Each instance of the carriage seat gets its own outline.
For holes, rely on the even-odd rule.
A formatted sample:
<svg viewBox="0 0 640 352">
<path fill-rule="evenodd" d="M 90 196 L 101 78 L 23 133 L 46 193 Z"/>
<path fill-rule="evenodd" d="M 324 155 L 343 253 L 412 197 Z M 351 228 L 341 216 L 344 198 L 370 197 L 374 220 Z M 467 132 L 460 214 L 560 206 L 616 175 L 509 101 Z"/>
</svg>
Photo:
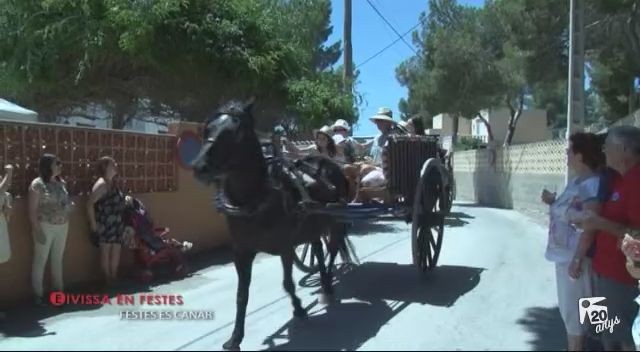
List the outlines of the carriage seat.
<svg viewBox="0 0 640 352">
<path fill-rule="evenodd" d="M 389 201 L 393 202 L 402 198 L 406 202 L 413 202 L 413 198 L 420 176 L 422 168 L 424 163 L 431 158 L 439 158 L 439 147 L 437 142 L 432 137 L 426 136 L 391 135 L 387 146 L 383 149 L 382 160 L 382 167 L 385 177 L 385 182 L 383 186 L 379 187 L 364 187 L 360 190 L 365 199 L 378 198 L 382 198 L 385 202 Z"/>
</svg>

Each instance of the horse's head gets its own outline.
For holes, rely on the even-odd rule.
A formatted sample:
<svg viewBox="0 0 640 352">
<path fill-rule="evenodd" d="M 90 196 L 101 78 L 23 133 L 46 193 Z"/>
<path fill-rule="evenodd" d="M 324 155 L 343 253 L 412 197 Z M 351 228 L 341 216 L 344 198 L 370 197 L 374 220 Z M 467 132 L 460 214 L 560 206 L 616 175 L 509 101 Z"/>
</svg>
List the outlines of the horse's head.
<svg viewBox="0 0 640 352">
<path fill-rule="evenodd" d="M 223 178 L 243 164 L 250 162 L 249 158 L 255 154 L 255 145 L 258 141 L 254 131 L 254 123 L 251 111 L 253 100 L 242 102 L 234 100 L 227 103 L 217 110 L 213 117 L 207 120 L 203 134 L 203 143 L 200 151 L 193 163 L 194 174 L 197 179 L 208 184 Z"/>
</svg>

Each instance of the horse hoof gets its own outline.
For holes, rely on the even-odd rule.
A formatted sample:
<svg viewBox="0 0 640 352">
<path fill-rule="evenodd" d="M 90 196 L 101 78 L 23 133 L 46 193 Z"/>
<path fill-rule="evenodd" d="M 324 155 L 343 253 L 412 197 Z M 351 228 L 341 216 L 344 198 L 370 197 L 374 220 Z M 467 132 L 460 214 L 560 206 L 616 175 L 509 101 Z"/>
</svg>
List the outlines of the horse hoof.
<svg viewBox="0 0 640 352">
<path fill-rule="evenodd" d="M 233 340 L 235 339 L 232 339 L 223 344 L 223 349 L 227 351 L 240 351 L 240 344 L 236 341 Z"/>
</svg>

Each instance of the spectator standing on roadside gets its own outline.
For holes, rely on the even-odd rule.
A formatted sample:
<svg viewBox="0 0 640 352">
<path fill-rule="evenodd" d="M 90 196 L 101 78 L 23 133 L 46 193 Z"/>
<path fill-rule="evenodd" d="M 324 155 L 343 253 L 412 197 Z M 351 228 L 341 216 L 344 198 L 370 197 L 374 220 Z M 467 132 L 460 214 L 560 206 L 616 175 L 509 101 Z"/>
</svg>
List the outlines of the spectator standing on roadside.
<svg viewBox="0 0 640 352">
<path fill-rule="evenodd" d="M 617 126 L 609 130 L 604 146 L 607 165 L 618 173 L 611 180 L 609 198 L 604 204 L 600 215 L 588 211 L 583 218 L 575 222 L 586 231 L 596 230 L 595 249 L 593 260 L 593 267 L 595 274 L 595 296 L 605 297 L 610 318 L 618 317 L 620 321 L 611 334 L 607 329 L 601 334 L 605 350 L 635 350 L 631 326 L 638 312 L 638 306 L 633 301 L 638 295 L 637 280 L 632 277 L 627 270 L 626 259 L 621 247 L 624 236 L 640 228 L 640 129 L 630 126 Z"/>
<path fill-rule="evenodd" d="M 598 198 L 600 182 L 599 172 L 603 164 L 603 159 L 600 142 L 594 134 L 586 133 L 576 133 L 569 138 L 569 146 L 566 151 L 568 167 L 577 175 L 569 182 L 563 192 L 558 196 L 545 189 L 542 194 L 542 201 L 550 207 L 550 219 L 548 243 L 545 255 L 546 259 L 555 263 L 558 305 L 566 329 L 569 351 L 579 351 L 583 350 L 587 325 L 580 324 L 578 301 L 582 298 L 592 296 L 592 283 L 591 262 L 587 255 L 593 241 L 593 233 L 589 231 L 580 231 L 572 226 L 570 217 L 573 210 L 578 211 L 587 209 L 597 212 L 601 209 Z"/>
</svg>

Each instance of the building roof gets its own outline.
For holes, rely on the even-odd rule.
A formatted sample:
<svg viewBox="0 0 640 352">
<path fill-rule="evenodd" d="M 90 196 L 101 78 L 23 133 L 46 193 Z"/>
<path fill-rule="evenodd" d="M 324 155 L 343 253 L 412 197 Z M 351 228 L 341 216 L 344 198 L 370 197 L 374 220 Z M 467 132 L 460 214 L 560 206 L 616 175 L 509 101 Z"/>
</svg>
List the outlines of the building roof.
<svg viewBox="0 0 640 352">
<path fill-rule="evenodd" d="M 7 119 L 29 121 L 36 121 L 38 116 L 36 112 L 32 111 L 10 102 L 4 99 L 0 99 L 0 119 Z"/>
</svg>

